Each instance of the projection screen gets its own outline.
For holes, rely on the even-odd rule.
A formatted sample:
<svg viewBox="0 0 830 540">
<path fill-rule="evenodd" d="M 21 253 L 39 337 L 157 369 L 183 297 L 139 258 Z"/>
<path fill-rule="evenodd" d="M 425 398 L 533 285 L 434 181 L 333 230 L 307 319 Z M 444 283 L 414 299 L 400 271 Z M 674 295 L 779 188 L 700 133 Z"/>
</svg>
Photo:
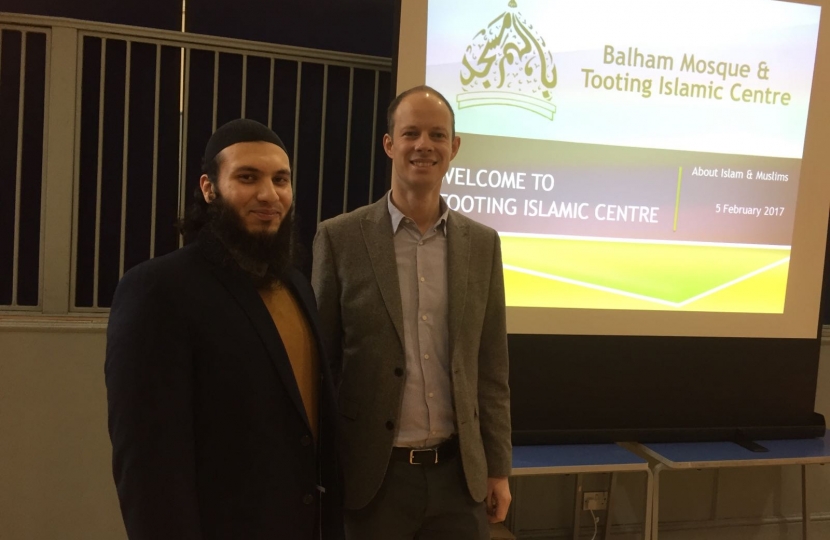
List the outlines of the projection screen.
<svg viewBox="0 0 830 540">
<path fill-rule="evenodd" d="M 453 106 L 462 147 L 445 178 L 442 194 L 450 207 L 496 229 L 501 235 L 510 334 L 816 338 L 830 194 L 830 42 L 827 38 L 828 0 L 810 4 L 764 0 L 677 1 L 531 0 L 402 0 L 396 75 L 398 92 L 423 83 L 438 89 Z"/>
</svg>

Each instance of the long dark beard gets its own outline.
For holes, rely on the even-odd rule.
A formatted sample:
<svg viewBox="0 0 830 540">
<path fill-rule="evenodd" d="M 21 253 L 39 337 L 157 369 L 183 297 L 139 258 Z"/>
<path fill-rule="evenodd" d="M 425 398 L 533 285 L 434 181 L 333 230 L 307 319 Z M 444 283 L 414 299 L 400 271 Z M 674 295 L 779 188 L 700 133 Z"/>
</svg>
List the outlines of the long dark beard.
<svg viewBox="0 0 830 540">
<path fill-rule="evenodd" d="M 253 233 L 247 230 L 242 219 L 236 210 L 228 204 L 219 193 L 207 209 L 207 221 L 204 228 L 212 233 L 226 248 L 233 260 L 251 279 L 256 288 L 261 289 L 271 288 L 279 282 L 284 280 L 294 261 L 294 221 L 293 208 L 288 210 L 276 232 L 265 231 Z"/>
</svg>

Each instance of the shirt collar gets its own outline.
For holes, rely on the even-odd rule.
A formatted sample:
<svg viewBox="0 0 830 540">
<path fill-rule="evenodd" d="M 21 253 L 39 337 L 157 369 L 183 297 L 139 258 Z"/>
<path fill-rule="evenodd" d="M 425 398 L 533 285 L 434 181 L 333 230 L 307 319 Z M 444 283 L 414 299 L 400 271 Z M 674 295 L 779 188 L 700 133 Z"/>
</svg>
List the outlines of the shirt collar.
<svg viewBox="0 0 830 540">
<path fill-rule="evenodd" d="M 393 235 L 397 233 L 401 221 L 407 218 L 392 202 L 390 189 L 387 195 L 387 202 L 392 224 Z M 443 197 L 439 195 L 439 210 L 441 214 L 432 229 L 440 229 L 446 237 L 446 225 L 449 209 Z"/>
</svg>

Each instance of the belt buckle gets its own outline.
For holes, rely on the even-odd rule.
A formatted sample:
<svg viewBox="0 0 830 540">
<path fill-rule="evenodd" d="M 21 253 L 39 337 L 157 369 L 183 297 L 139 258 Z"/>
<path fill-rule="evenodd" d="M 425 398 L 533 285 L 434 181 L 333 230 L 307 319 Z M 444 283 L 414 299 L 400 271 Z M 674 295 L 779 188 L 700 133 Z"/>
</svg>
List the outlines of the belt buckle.
<svg viewBox="0 0 830 540">
<path fill-rule="evenodd" d="M 433 465 L 438 463 L 438 453 L 437 448 L 417 449 L 414 448 L 410 450 L 409 463 L 413 465 L 422 465 L 422 463 L 417 463 L 413 461 L 416 452 L 433 452 L 435 457 Z"/>
</svg>

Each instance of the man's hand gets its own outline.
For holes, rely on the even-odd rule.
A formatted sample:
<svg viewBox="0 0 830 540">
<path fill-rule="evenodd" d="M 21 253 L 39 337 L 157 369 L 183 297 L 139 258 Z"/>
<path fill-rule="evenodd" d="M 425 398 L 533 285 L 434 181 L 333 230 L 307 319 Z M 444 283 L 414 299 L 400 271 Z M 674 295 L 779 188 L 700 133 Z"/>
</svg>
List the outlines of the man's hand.
<svg viewBox="0 0 830 540">
<path fill-rule="evenodd" d="M 498 523 L 505 520 L 512 498 L 509 488 L 508 477 L 492 477 L 487 480 L 488 487 L 486 501 L 486 507 L 489 523 Z"/>
</svg>

